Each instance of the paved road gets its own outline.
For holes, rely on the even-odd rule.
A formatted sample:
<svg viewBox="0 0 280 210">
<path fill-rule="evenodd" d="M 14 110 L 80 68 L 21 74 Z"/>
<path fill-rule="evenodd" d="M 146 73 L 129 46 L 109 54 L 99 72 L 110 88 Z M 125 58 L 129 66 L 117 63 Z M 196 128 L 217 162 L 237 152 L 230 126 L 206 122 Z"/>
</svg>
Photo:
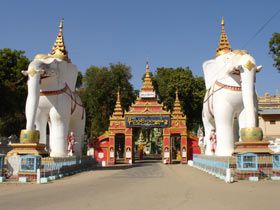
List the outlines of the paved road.
<svg viewBox="0 0 280 210">
<path fill-rule="evenodd" d="M 98 170 L 86 172 L 62 179 L 49 184 L 40 185 L 36 184 L 0 184 L 0 210 L 15 210 L 19 209 L 34 210 L 48 209 L 59 210 L 82 210 L 86 209 L 97 210 L 171 210 L 212 209 L 219 210 L 232 209 L 236 210 L 251 209 L 279 209 L 280 182 L 274 181 L 263 181 L 256 183 L 245 181 L 228 184 L 198 170 L 184 165 L 164 165 L 160 163 L 143 163 L 131 168 L 110 170 Z"/>
</svg>

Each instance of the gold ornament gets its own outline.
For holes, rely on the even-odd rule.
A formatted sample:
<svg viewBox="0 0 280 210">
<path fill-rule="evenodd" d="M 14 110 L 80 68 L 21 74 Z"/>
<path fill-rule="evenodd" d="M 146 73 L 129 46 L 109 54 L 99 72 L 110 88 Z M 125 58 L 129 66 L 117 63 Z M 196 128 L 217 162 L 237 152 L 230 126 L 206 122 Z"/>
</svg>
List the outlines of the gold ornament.
<svg viewBox="0 0 280 210">
<path fill-rule="evenodd" d="M 241 138 L 242 141 L 244 142 L 261 141 L 263 138 L 263 133 L 261 128 L 259 127 L 252 127 L 250 128 L 241 128 L 240 132 Z"/>
<path fill-rule="evenodd" d="M 219 44 L 217 49 L 216 50 L 216 57 L 217 57 L 223 54 L 227 53 L 231 51 L 231 47 L 227 36 L 224 28 L 225 24 L 224 22 L 224 18 L 222 16 L 221 27 L 221 34 Z"/>
<path fill-rule="evenodd" d="M 50 54 L 51 57 L 58 58 L 70 63 L 71 61 L 68 56 L 68 52 L 67 51 L 64 43 L 63 30 L 63 18 L 61 21 L 60 19 L 59 32 L 57 36 L 56 40 L 52 49 L 52 52 Z"/>
<path fill-rule="evenodd" d="M 20 137 L 20 142 L 24 144 L 33 143 L 39 143 L 39 138 L 40 134 L 38 130 L 21 130 Z"/>
<path fill-rule="evenodd" d="M 246 68 L 250 71 L 257 66 L 250 60 L 243 66 Z"/>
</svg>

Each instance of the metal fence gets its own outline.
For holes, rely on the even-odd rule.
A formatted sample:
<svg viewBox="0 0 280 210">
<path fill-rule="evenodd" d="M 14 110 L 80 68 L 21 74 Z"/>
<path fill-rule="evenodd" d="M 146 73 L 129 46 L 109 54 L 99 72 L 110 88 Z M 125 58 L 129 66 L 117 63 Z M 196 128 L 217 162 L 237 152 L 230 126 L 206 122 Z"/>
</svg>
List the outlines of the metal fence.
<svg viewBox="0 0 280 210">
<path fill-rule="evenodd" d="M 232 160 L 232 157 L 224 157 L 210 156 L 204 155 L 194 154 L 193 159 L 193 165 L 194 167 L 206 172 L 217 177 L 218 178 L 223 180 L 227 182 L 231 182 L 233 181 L 230 168 Z"/>
<path fill-rule="evenodd" d="M 269 155 L 261 154 L 257 154 L 248 153 L 229 157 L 223 157 L 200 155 L 194 155 L 193 162 L 194 167 L 206 172 L 228 182 L 240 180 L 246 180 L 257 181 L 261 179 L 280 180 L 280 154 Z"/>
<path fill-rule="evenodd" d="M 78 158 L 78 157 L 57 158 L 42 158 L 41 167 L 41 172 L 40 170 L 41 177 L 47 177 L 50 179 L 62 178 L 62 177 L 66 176 L 80 172 L 84 170 L 92 169 L 95 165 L 96 167 L 96 161 L 92 158 L 94 157 L 87 156 L 86 157 L 82 157 Z"/>
</svg>

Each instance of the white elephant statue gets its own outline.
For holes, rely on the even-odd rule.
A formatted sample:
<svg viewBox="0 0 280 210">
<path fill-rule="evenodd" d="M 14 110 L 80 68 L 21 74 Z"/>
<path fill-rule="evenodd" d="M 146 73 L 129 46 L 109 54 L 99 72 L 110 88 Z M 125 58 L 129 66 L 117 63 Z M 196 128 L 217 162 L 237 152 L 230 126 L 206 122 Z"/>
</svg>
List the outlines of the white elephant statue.
<svg viewBox="0 0 280 210">
<path fill-rule="evenodd" d="M 26 104 L 26 130 L 40 130 L 40 143 L 47 144 L 46 132 L 47 122 L 49 126 L 49 141 L 50 157 L 63 157 L 67 156 L 67 138 L 70 132 L 74 132 L 75 138 L 75 146 L 74 150 L 76 156 L 81 156 L 84 136 L 85 120 L 85 110 L 79 97 L 74 92 L 78 72 L 76 66 L 61 59 L 46 55 L 39 54 L 35 58 L 29 65 L 27 71 L 22 71 L 23 74 L 28 76 L 28 94 Z"/>
<path fill-rule="evenodd" d="M 203 63 L 203 68 L 205 79 L 205 83 L 207 91 L 205 95 L 203 107 L 202 116 L 205 132 L 206 148 L 205 155 L 229 156 L 233 154 L 234 148 L 234 144 L 238 137 L 234 134 L 234 130 L 236 130 L 234 121 L 237 119 L 239 128 L 248 128 L 257 126 L 257 99 L 255 89 L 256 72 L 261 71 L 261 66 L 257 66 L 254 59 L 247 51 L 241 50 L 234 50 L 221 55 L 211 60 L 209 60 Z M 213 131 L 216 132 L 213 139 L 215 139 L 216 145 L 211 145 L 211 139 L 213 136 Z"/>
</svg>

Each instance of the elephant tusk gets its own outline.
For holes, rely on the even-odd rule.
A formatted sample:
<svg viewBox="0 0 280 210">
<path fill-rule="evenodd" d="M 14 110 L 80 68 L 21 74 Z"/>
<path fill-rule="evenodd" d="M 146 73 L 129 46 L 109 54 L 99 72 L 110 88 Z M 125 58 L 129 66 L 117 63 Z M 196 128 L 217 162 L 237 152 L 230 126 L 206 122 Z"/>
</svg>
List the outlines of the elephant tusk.
<svg viewBox="0 0 280 210">
<path fill-rule="evenodd" d="M 21 72 L 24 76 L 28 76 L 28 71 L 24 70 L 21 71 Z"/>
<path fill-rule="evenodd" d="M 256 72 L 260 72 L 262 68 L 262 65 L 259 65 L 258 67 L 257 65 Z"/>
</svg>

